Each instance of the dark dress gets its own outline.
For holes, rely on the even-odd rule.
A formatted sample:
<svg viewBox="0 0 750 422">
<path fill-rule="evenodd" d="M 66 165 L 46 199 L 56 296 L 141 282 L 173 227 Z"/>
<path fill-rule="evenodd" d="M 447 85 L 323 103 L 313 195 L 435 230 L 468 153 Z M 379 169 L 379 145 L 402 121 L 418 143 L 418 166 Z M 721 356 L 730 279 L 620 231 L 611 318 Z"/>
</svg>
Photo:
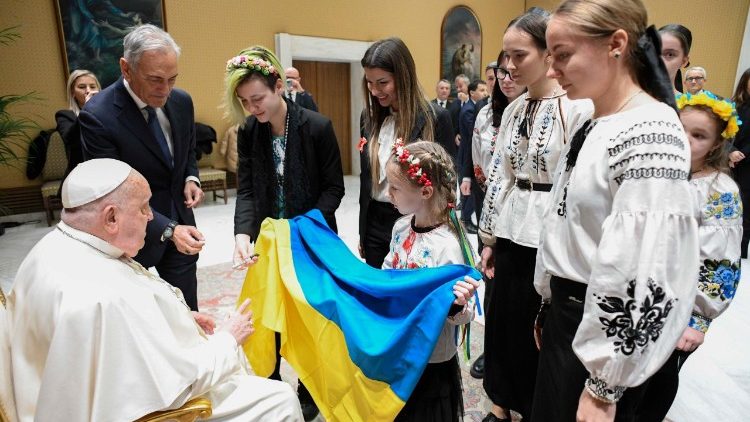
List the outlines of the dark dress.
<svg viewBox="0 0 750 422">
<path fill-rule="evenodd" d="M 83 162 L 83 153 L 81 141 L 80 128 L 77 115 L 71 110 L 60 110 L 55 115 L 56 125 L 56 129 L 60 134 L 64 144 L 67 161 L 67 166 L 64 174 L 63 181 L 72 170 L 79 164 Z"/>
<path fill-rule="evenodd" d="M 285 148 L 284 173 L 280 189 L 274 164 L 272 145 L 271 127 L 269 123 L 261 123 L 253 116 L 248 117 L 244 125 L 239 129 L 237 141 L 238 159 L 238 187 L 234 223 L 234 234 L 248 234 L 253 242 L 258 238 L 262 221 L 266 218 L 292 218 L 314 209 L 320 210 L 330 228 L 337 231 L 335 213 L 344 195 L 344 184 L 340 153 L 331 121 L 323 115 L 298 106 L 285 97 L 288 110 L 288 130 Z M 270 379 L 280 380 L 280 335 L 276 333 L 276 365 Z M 313 403 L 310 393 L 300 381 L 298 388 L 301 403 Z M 284 200 L 279 201 L 279 193 L 283 189 Z"/>
<path fill-rule="evenodd" d="M 366 144 L 360 153 L 360 163 L 361 167 L 360 180 L 360 203 L 359 226 L 360 242 L 365 256 L 365 260 L 369 265 L 380 269 L 389 249 L 393 226 L 395 222 L 401 215 L 392 204 L 379 201 L 372 198 L 372 187 L 369 154 Z M 455 156 L 456 148 L 450 114 L 444 109 L 435 104 L 430 103 L 434 118 L 434 141 L 440 143 L 451 156 Z M 418 115 L 409 137 L 409 143 L 421 138 L 427 118 L 423 115 Z M 364 111 L 360 121 L 360 135 L 369 140 L 370 136 L 364 128 Z"/>
<path fill-rule="evenodd" d="M 734 144 L 734 148 L 742 152 L 746 158 L 739 162 L 733 171 L 734 177 L 740 188 L 740 192 L 743 204 L 743 236 L 741 245 L 742 257 L 747 257 L 748 243 L 750 240 L 750 102 L 738 106 L 737 110 L 740 120 L 744 123 L 735 137 Z"/>
</svg>

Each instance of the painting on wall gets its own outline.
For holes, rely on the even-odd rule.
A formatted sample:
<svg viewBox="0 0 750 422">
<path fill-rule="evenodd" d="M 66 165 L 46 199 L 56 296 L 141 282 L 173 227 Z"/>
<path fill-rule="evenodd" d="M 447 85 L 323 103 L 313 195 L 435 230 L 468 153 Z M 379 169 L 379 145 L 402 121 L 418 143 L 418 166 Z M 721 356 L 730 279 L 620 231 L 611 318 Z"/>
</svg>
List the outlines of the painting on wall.
<svg viewBox="0 0 750 422">
<path fill-rule="evenodd" d="M 441 30 L 441 46 L 440 75 L 451 82 L 451 97 L 455 96 L 454 78 L 460 74 L 465 74 L 471 81 L 481 77 L 481 47 L 482 39 L 480 23 L 474 13 L 468 6 L 456 6 L 448 11 L 443 20 Z"/>
<path fill-rule="evenodd" d="M 102 86 L 105 87 L 116 81 L 120 76 L 119 60 L 123 52 L 122 40 L 132 27 L 147 23 L 166 29 L 165 17 L 163 0 L 56 0 L 58 24 L 65 67 L 65 81 L 72 70 L 87 69 L 96 74 Z"/>
</svg>

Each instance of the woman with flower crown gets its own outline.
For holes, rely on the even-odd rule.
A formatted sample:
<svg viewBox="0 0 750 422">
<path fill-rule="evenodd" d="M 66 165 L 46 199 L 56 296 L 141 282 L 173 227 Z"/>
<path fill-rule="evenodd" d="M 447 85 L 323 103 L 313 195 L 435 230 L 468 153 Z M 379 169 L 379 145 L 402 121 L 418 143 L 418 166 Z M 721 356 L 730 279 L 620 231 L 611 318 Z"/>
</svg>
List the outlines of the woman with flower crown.
<svg viewBox="0 0 750 422">
<path fill-rule="evenodd" d="M 335 213 L 344 195 L 344 183 L 339 149 L 331 121 L 319 113 L 302 108 L 284 97 L 285 77 L 278 60 L 272 52 L 261 46 L 252 46 L 228 61 L 226 65 L 225 88 L 225 105 L 228 117 L 234 122 L 241 125 L 238 134 L 238 184 L 234 226 L 235 237 L 234 263 L 236 268 L 243 269 L 257 261 L 252 245 L 259 235 L 261 222 L 266 218 L 292 218 L 314 209 L 320 210 L 329 226 L 336 231 Z M 318 410 L 304 385 L 300 383 L 298 390 L 305 420 L 310 420 L 317 415 Z M 270 378 L 280 380 L 278 354 L 277 365 Z"/>
</svg>

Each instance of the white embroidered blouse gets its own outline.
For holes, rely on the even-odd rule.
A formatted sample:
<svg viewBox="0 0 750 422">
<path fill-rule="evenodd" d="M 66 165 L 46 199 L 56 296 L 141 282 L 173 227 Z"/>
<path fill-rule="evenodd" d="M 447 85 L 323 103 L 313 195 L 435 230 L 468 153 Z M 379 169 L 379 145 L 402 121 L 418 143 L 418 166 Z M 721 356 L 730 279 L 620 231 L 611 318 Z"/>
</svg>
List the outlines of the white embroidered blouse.
<svg viewBox="0 0 750 422">
<path fill-rule="evenodd" d="M 577 125 L 581 118 L 589 115 L 592 105 L 589 100 L 572 101 L 563 95 L 535 102 L 528 99 L 528 93 L 524 93 L 507 107 L 503 115 L 495 151 L 487 173 L 487 189 L 479 225 L 479 234 L 485 245 L 493 245 L 496 237 L 508 239 L 520 245 L 534 248 L 538 246 L 541 222 L 550 192 L 522 189 L 516 186 L 517 180 L 526 180 L 534 184 L 551 184 L 561 150 L 566 142 L 568 128 Z M 530 114 L 529 121 L 525 123 L 528 107 L 537 107 L 536 112 Z M 526 125 L 529 138 L 522 135 L 521 125 Z"/>
<path fill-rule="evenodd" d="M 590 374 L 586 384 L 596 395 L 618 401 L 626 387 L 638 386 L 659 369 L 672 352 L 689 319 L 695 298 L 698 255 L 697 205 L 688 178 L 690 170 L 690 148 L 678 116 L 668 105 L 654 102 L 594 120 L 572 170 L 567 168 L 567 151 L 560 161 L 551 203 L 546 212 L 537 259 L 535 287 L 545 301 L 550 298 L 550 274 L 587 285 L 583 317 L 573 341 L 573 349 Z"/>
<path fill-rule="evenodd" d="M 479 185 L 484 189 L 486 189 L 487 172 L 490 166 L 496 146 L 500 127 L 496 127 L 492 126 L 493 114 L 491 101 L 480 110 L 476 118 L 471 146 L 472 146 L 472 154 L 473 170 L 475 178 Z M 498 159 L 503 158 L 499 154 Z"/>
<path fill-rule="evenodd" d="M 467 264 L 464 259 L 458 236 L 446 223 L 425 232 L 413 226 L 413 215 L 407 215 L 397 220 L 394 226 L 390 249 L 382 265 L 382 269 L 403 269 L 428 268 L 451 264 Z M 457 347 L 455 339 L 455 327 L 469 323 L 474 319 L 473 300 L 464 310 L 453 316 L 448 317 L 431 356 L 429 362 L 436 363 L 448 361 L 457 353 Z"/>
<path fill-rule="evenodd" d="M 740 269 L 743 209 L 738 186 L 730 176 L 720 172 L 716 172 L 708 176 L 693 179 L 689 182 L 694 189 L 700 209 L 699 220 L 699 234 L 700 256 L 698 266 L 698 290 L 688 326 L 705 333 L 708 329 L 711 321 L 722 313 L 728 307 L 734 296 L 740 280 Z"/>
</svg>

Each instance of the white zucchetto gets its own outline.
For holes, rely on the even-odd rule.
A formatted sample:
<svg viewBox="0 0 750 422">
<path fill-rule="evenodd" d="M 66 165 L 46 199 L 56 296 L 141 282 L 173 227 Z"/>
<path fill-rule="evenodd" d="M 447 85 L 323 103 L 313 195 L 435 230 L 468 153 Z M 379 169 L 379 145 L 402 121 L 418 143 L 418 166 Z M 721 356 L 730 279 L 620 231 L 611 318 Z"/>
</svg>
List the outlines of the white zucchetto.
<svg viewBox="0 0 750 422">
<path fill-rule="evenodd" d="M 94 159 L 78 164 L 71 172 L 65 180 L 62 187 L 61 195 L 63 207 L 67 209 L 78 207 L 89 203 L 104 196 L 113 191 L 127 179 L 132 169 L 128 164 L 118 160 L 106 158 Z"/>
</svg>

